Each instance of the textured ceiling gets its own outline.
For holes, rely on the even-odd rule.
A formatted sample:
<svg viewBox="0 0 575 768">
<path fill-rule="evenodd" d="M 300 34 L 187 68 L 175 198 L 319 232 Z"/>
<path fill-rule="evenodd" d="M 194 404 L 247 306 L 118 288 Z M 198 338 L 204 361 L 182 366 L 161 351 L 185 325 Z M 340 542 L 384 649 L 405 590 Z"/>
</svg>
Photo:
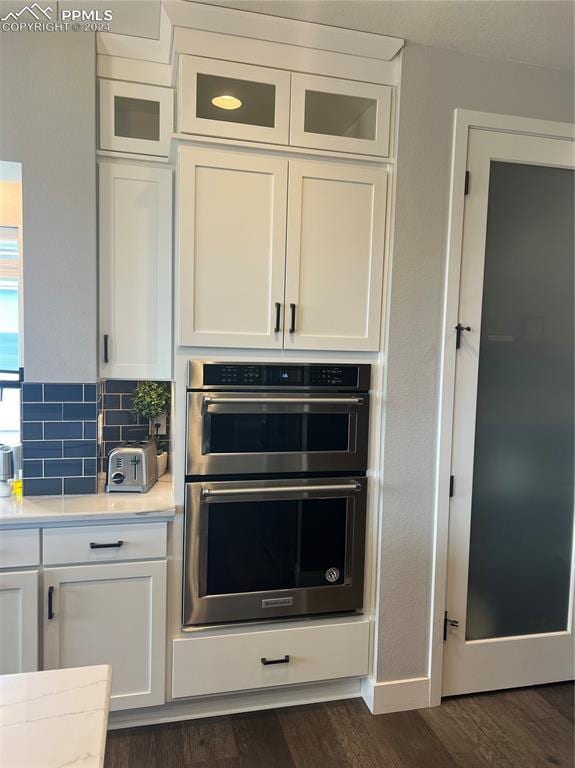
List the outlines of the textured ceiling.
<svg viewBox="0 0 575 768">
<path fill-rule="evenodd" d="M 202 0 L 206 3 L 273 15 L 400 37 L 412 42 L 456 50 L 488 57 L 512 60 L 561 69 L 574 69 L 574 41 L 575 3 L 570 0 Z"/>
</svg>

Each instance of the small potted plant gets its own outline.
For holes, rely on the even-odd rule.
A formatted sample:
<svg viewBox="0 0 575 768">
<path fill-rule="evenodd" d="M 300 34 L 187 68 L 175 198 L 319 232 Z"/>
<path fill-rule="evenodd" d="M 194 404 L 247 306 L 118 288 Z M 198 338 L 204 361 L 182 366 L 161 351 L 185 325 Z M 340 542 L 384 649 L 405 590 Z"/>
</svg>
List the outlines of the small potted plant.
<svg viewBox="0 0 575 768">
<path fill-rule="evenodd" d="M 169 393 L 167 385 L 161 382 L 145 381 L 139 383 L 133 393 L 133 403 L 135 412 L 149 420 L 149 439 L 153 440 L 156 446 L 158 462 L 158 478 L 166 471 L 168 454 L 159 434 L 160 423 L 159 417 L 167 413 L 169 398 Z"/>
</svg>

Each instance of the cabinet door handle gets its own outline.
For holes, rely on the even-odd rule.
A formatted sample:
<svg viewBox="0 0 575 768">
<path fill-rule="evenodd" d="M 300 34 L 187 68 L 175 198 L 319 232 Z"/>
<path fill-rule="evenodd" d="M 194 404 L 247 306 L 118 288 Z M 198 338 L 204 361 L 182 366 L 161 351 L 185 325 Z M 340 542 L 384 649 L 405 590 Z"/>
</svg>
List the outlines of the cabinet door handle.
<svg viewBox="0 0 575 768">
<path fill-rule="evenodd" d="M 48 620 L 54 619 L 53 600 L 54 590 L 54 586 L 50 586 L 48 589 Z"/>
<path fill-rule="evenodd" d="M 262 657 L 261 660 L 262 665 L 272 665 L 289 663 L 290 659 L 290 656 L 286 654 L 283 658 L 275 659 L 267 659 L 266 657 Z"/>
<path fill-rule="evenodd" d="M 104 334 L 103 339 L 103 346 L 104 348 L 103 352 L 104 358 L 104 363 L 109 363 L 109 336 L 108 334 Z"/>
<path fill-rule="evenodd" d="M 124 544 L 123 540 L 119 540 L 111 543 L 104 543 L 90 542 L 90 548 L 93 549 L 119 548 Z"/>
<path fill-rule="evenodd" d="M 280 331 L 280 317 L 281 305 L 278 301 L 275 304 L 275 322 L 274 333 L 279 333 Z"/>
<path fill-rule="evenodd" d="M 290 303 L 291 320 L 291 324 L 289 329 L 289 333 L 291 334 L 295 333 L 296 327 L 295 329 L 296 321 L 296 304 L 294 303 Z"/>
</svg>

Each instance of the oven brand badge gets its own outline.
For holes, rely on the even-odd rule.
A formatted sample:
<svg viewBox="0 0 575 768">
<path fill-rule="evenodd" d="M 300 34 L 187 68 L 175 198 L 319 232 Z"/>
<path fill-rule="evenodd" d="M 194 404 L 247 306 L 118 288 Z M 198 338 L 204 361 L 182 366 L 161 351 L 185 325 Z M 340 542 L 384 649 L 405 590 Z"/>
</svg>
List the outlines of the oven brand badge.
<svg viewBox="0 0 575 768">
<path fill-rule="evenodd" d="M 340 576 L 340 572 L 338 568 L 334 567 L 331 567 L 326 570 L 325 577 L 328 582 L 333 583 L 337 582 Z"/>
</svg>

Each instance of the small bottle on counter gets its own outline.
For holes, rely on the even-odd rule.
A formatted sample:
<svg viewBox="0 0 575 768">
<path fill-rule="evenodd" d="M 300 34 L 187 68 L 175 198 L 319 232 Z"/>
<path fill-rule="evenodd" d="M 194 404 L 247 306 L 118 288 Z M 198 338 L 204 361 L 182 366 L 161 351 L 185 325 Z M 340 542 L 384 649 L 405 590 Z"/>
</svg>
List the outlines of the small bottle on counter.
<svg viewBox="0 0 575 768">
<path fill-rule="evenodd" d="M 23 484 L 22 469 L 19 469 L 16 476 L 13 481 L 12 490 L 14 497 L 21 499 L 23 495 Z"/>
</svg>

